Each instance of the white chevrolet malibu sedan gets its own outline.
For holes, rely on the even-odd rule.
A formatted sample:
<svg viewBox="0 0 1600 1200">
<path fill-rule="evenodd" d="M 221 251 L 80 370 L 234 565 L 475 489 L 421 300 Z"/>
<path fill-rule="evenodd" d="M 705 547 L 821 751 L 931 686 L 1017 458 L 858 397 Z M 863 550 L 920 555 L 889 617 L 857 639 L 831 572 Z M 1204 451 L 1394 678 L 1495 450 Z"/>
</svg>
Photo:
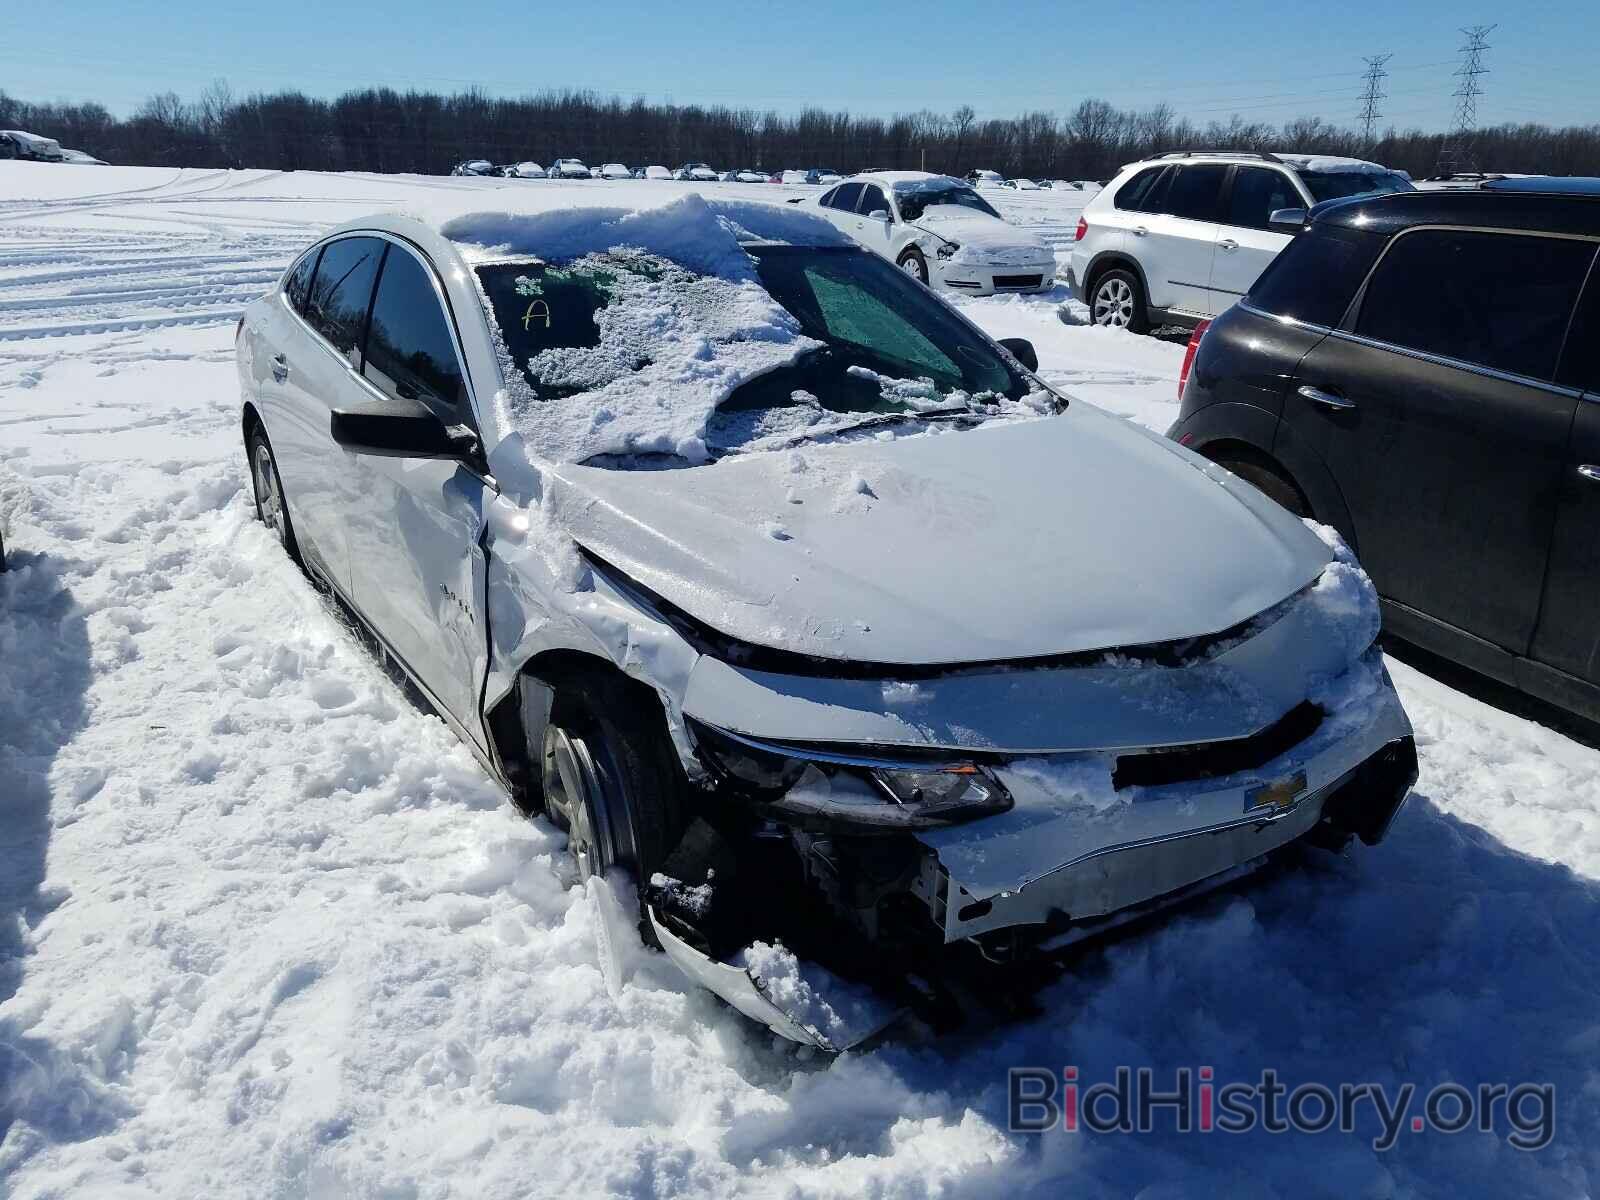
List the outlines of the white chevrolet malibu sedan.
<svg viewBox="0 0 1600 1200">
<path fill-rule="evenodd" d="M 342 227 L 308 247 L 243 317 L 236 343 L 242 430 L 259 515 L 291 557 L 341 601 L 521 806 L 565 830 L 576 872 L 602 897 L 637 894 L 641 933 L 696 980 L 792 1039 L 839 1050 L 864 1031 L 828 985 L 899 1008 L 938 1005 L 939 963 L 1043 956 L 1121 920 L 1218 885 L 1280 847 L 1380 841 L 1415 779 L 1415 744 L 1377 647 L 1377 598 L 1348 553 L 1216 465 L 1046 385 L 1022 366 L 1026 343 L 998 344 L 895 267 L 796 208 L 689 195 L 660 208 L 374 216 Z"/>
<path fill-rule="evenodd" d="M 881 172 L 854 176 L 804 204 L 855 240 L 889 260 L 925 284 L 971 294 L 1045 291 L 1053 285 L 1056 265 L 1053 250 L 1037 236 L 1009 224 L 965 180 L 919 172 Z"/>
</svg>

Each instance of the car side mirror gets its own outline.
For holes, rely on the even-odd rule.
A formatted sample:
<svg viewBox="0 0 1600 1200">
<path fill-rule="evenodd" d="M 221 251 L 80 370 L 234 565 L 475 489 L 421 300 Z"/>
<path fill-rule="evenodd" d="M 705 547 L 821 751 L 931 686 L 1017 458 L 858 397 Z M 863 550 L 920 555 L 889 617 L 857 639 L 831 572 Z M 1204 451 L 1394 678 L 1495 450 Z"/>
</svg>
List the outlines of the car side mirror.
<svg viewBox="0 0 1600 1200">
<path fill-rule="evenodd" d="M 1037 354 L 1034 345 L 1026 338 L 1004 338 L 998 340 L 998 345 L 1008 351 L 1028 370 L 1036 372 L 1039 366 Z"/>
<path fill-rule="evenodd" d="M 892 216 L 887 210 L 881 209 L 877 209 L 868 214 L 869 218 L 883 222 L 888 223 L 892 222 Z"/>
<path fill-rule="evenodd" d="M 482 453 L 476 433 L 464 425 L 447 425 L 418 401 L 414 404 L 332 411 L 330 419 L 330 432 L 335 443 L 355 453 L 402 457 L 476 461 Z"/>
<path fill-rule="evenodd" d="M 1271 211 L 1269 218 L 1269 228 L 1273 231 L 1293 236 L 1303 231 L 1308 221 L 1308 211 L 1303 208 L 1285 208 Z"/>
</svg>

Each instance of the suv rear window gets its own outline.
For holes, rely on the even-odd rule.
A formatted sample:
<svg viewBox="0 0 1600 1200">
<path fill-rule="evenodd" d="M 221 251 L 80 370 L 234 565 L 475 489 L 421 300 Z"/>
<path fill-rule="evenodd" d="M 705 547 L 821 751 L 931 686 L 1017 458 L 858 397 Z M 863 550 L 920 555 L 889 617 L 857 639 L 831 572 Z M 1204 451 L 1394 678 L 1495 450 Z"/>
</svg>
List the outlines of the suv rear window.
<svg viewBox="0 0 1600 1200">
<path fill-rule="evenodd" d="M 1399 235 L 1372 276 L 1355 332 L 1384 342 L 1542 380 L 1553 379 L 1557 360 L 1580 290 L 1596 254 L 1594 243 L 1549 237 L 1454 230 L 1423 230 Z"/>
<path fill-rule="evenodd" d="M 1269 313 L 1306 323 L 1330 327 L 1337 325 L 1385 243 L 1383 237 L 1328 226 L 1299 234 L 1271 263 L 1249 291 L 1247 298 L 1252 306 Z"/>
</svg>

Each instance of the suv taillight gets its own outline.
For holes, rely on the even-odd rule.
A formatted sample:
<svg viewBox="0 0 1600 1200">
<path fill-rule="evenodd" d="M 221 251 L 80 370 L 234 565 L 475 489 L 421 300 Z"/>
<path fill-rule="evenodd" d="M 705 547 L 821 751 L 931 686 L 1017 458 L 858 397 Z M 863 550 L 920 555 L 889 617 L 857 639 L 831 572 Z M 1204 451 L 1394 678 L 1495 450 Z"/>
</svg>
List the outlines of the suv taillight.
<svg viewBox="0 0 1600 1200">
<path fill-rule="evenodd" d="M 1074 240 L 1079 241 L 1083 240 L 1087 233 L 1088 227 L 1086 219 L 1081 216 L 1076 228 Z"/>
<path fill-rule="evenodd" d="M 1195 327 L 1186 348 L 1178 383 L 1178 398 L 1181 404 L 1185 387 L 1188 379 L 1201 341 L 1211 322 L 1207 319 L 1199 322 Z"/>
</svg>

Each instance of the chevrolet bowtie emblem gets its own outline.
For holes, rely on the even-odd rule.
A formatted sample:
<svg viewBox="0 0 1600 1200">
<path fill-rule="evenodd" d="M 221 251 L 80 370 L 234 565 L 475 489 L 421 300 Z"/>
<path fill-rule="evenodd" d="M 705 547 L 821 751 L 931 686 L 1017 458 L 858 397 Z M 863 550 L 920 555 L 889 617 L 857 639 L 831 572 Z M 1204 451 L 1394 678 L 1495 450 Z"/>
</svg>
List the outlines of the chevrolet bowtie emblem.
<svg viewBox="0 0 1600 1200">
<path fill-rule="evenodd" d="M 1291 776 L 1246 790 L 1244 811 L 1248 813 L 1261 809 L 1274 813 L 1283 812 L 1294 807 L 1307 788 L 1307 774 L 1302 770 Z"/>
</svg>

